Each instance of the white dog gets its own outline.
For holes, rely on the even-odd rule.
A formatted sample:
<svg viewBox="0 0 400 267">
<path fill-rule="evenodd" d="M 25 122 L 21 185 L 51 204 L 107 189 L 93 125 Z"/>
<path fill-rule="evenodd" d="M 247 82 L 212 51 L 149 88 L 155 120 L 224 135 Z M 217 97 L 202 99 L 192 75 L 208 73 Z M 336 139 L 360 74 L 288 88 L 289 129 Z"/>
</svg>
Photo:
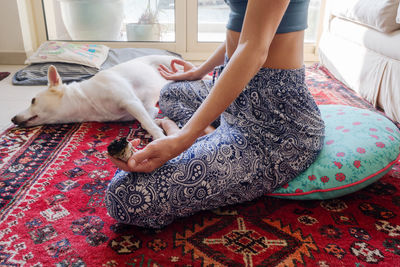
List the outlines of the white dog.
<svg viewBox="0 0 400 267">
<path fill-rule="evenodd" d="M 36 95 L 33 99 L 29 108 L 12 118 L 12 122 L 16 125 L 26 127 L 44 124 L 65 123 L 91 121 L 126 121 L 136 119 L 140 122 L 143 128 L 156 139 L 163 137 L 163 130 L 153 121 L 157 110 L 155 106 L 159 98 L 161 88 L 168 82 L 159 73 L 157 69 L 159 64 L 170 65 L 171 60 L 177 57 L 161 55 L 152 55 L 134 59 L 100 72 L 93 77 L 85 81 L 72 83 L 67 85 L 62 83 L 61 79 L 55 67 L 50 65 L 48 72 L 48 89 Z"/>
</svg>

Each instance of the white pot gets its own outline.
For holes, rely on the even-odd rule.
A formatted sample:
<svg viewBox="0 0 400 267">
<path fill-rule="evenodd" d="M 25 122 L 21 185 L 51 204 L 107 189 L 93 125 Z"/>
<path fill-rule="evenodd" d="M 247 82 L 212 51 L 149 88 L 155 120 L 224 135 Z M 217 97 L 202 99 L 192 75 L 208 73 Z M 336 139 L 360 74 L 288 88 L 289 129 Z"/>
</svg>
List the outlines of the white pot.
<svg viewBox="0 0 400 267">
<path fill-rule="evenodd" d="M 119 40 L 122 23 L 124 18 L 124 4 L 123 0 L 59 0 L 61 9 L 62 18 L 69 34 L 73 40 L 109 41 Z"/>
<path fill-rule="evenodd" d="M 160 24 L 157 23 L 153 24 L 145 24 L 131 23 L 127 23 L 126 26 L 127 37 L 128 41 L 160 41 Z"/>
</svg>

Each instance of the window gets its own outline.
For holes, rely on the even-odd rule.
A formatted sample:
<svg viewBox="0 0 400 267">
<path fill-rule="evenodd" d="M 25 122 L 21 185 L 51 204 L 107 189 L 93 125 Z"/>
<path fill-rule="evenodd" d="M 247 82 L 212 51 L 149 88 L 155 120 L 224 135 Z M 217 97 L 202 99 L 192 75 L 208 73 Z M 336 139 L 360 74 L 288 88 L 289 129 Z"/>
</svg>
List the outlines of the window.
<svg viewBox="0 0 400 267">
<path fill-rule="evenodd" d="M 78 1 L 74 0 L 43 0 L 44 9 L 46 18 L 46 24 L 48 39 L 53 40 L 92 41 L 144 41 L 175 42 L 175 17 L 174 0 L 82 0 Z"/>
<path fill-rule="evenodd" d="M 306 31 L 305 32 L 305 42 L 308 43 L 316 43 L 319 36 L 318 37 L 318 32 L 320 29 L 320 22 L 322 18 L 323 17 L 319 15 L 322 14 L 321 9 L 321 0 L 310 0 L 308 16 L 308 27 Z"/>
<path fill-rule="evenodd" d="M 88 41 L 104 42 L 111 47 L 151 47 L 171 50 L 181 54 L 189 60 L 204 60 L 225 38 L 225 27 L 229 12 L 229 8 L 223 0 L 92 0 L 42 0 L 45 20 L 45 31 L 47 40 Z M 321 10 L 321 0 L 311 0 L 309 11 L 309 27 L 306 31 L 305 39 L 306 43 L 306 60 L 308 54 L 315 57 L 315 45 L 318 41 L 320 32 Z"/>
<path fill-rule="evenodd" d="M 226 23 L 229 13 L 229 9 L 223 0 L 198 0 L 198 8 L 197 6 L 198 14 L 198 33 L 197 38 L 198 42 L 220 42 L 224 41 L 225 37 L 225 27 Z M 305 43 L 315 43 L 317 39 L 317 35 L 321 2 L 320 0 L 310 0 L 308 20 L 309 26 L 305 34 Z"/>
<path fill-rule="evenodd" d="M 198 25 L 197 38 L 198 42 L 223 42 L 225 39 L 225 27 L 229 13 L 229 7 L 225 4 L 224 0 L 216 0 L 212 1 L 208 0 L 198 0 L 198 4 L 197 9 L 198 16 L 197 21 Z"/>
</svg>

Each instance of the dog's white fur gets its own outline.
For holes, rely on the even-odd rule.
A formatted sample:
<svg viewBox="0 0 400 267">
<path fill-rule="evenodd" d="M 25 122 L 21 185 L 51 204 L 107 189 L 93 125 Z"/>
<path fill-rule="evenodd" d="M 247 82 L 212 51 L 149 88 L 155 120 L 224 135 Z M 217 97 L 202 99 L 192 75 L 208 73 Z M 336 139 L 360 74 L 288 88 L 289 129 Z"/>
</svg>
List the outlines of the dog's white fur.
<svg viewBox="0 0 400 267">
<path fill-rule="evenodd" d="M 143 128 L 156 139 L 164 136 L 163 131 L 153 120 L 157 110 L 155 106 L 159 98 L 161 88 L 168 82 L 159 73 L 157 69 L 159 64 L 169 65 L 174 56 L 152 55 L 134 59 L 98 73 L 93 77 L 85 81 L 68 84 L 63 84 L 55 66 L 50 66 L 48 72 L 48 88 L 35 96 L 29 108 L 15 116 L 12 120 L 15 124 L 26 127 L 44 124 L 65 123 L 91 121 L 105 122 L 110 121 L 126 121 L 136 119 L 140 122 Z"/>
</svg>

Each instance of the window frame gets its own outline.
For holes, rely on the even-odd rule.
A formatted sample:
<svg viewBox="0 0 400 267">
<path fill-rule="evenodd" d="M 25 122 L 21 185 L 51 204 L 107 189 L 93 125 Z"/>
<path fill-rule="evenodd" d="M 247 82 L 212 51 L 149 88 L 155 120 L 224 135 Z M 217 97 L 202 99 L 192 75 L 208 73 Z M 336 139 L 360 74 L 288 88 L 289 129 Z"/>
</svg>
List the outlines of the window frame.
<svg viewBox="0 0 400 267">
<path fill-rule="evenodd" d="M 151 48 L 164 49 L 181 54 L 186 60 L 197 61 L 205 60 L 220 44 L 219 42 L 197 42 L 197 38 L 198 34 L 197 29 L 198 17 L 197 8 L 198 0 L 175 0 L 175 42 L 136 42 L 120 41 L 106 42 L 90 42 L 107 45 L 112 48 L 123 48 L 127 47 L 142 48 Z M 44 11 L 43 0 L 18 0 L 19 12 L 25 49 L 28 57 L 32 53 L 44 42 L 48 40 L 46 25 L 46 19 L 44 15 Z M 316 42 L 314 43 L 304 43 L 304 58 L 305 62 L 313 62 L 318 61 L 318 53 L 317 49 L 320 39 L 322 33 L 326 0 L 321 0 L 320 11 Z M 70 41 L 73 43 L 79 43 L 79 41 Z M 55 19 L 50 16 L 48 19 Z"/>
</svg>

